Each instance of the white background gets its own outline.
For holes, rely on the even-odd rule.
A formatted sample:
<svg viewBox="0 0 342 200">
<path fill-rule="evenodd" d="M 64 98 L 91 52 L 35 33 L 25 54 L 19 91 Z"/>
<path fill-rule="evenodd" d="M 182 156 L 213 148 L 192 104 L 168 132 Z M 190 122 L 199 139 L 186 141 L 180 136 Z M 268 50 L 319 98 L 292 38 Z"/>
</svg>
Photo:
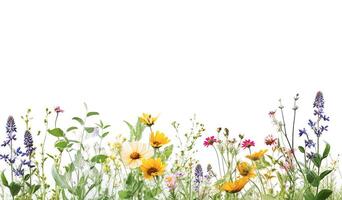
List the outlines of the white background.
<svg viewBox="0 0 342 200">
<path fill-rule="evenodd" d="M 312 104 L 316 91 L 323 90 L 326 101 L 326 112 L 331 116 L 330 131 L 322 137 L 331 143 L 335 155 L 342 152 L 340 145 L 342 137 L 342 113 L 341 76 L 340 69 L 342 62 L 342 5 L 340 1 L 185 1 L 176 1 L 1 1 L 0 6 L 0 86 L 1 97 L 0 106 L 1 139 L 5 137 L 5 126 L 7 115 L 14 115 L 18 124 L 23 124 L 19 118 L 29 106 L 33 110 L 35 130 L 40 130 L 45 107 L 61 106 L 65 111 L 61 118 L 65 123 L 62 128 L 69 127 L 71 117 L 82 114 L 83 102 L 87 102 L 91 110 L 99 111 L 105 121 L 112 124 L 112 133 L 127 133 L 127 129 L 122 120 L 132 121 L 143 112 L 149 112 L 160 115 L 158 127 L 172 137 L 172 132 L 169 125 L 173 119 L 184 123 L 194 113 L 208 126 L 204 137 L 214 134 L 217 126 L 230 127 L 232 134 L 244 133 L 248 138 L 256 139 L 258 148 L 262 147 L 263 137 L 274 132 L 267 114 L 278 106 L 278 99 L 282 98 L 287 110 L 286 115 L 291 116 L 292 99 L 296 92 L 300 93 L 298 121 L 297 129 L 305 125 L 312 112 Z M 212 150 L 200 150 L 200 156 L 214 155 Z M 209 161 L 201 158 L 203 163 Z M 108 137 L 114 138 L 114 134 Z"/>
</svg>

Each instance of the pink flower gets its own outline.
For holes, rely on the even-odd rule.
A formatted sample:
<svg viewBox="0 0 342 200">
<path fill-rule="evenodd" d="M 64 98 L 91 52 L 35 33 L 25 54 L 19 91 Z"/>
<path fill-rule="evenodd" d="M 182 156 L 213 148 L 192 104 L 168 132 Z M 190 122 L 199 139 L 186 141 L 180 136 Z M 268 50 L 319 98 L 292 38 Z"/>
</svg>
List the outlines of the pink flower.
<svg viewBox="0 0 342 200">
<path fill-rule="evenodd" d="M 243 149 L 250 148 L 250 147 L 255 146 L 255 142 L 249 139 L 247 139 L 242 142 L 242 147 Z"/>
<path fill-rule="evenodd" d="M 207 137 L 204 142 L 203 145 L 206 147 L 208 147 L 212 145 L 217 142 L 221 142 L 214 137 L 215 136 L 209 136 L 211 137 Z"/>
<path fill-rule="evenodd" d="M 56 108 L 54 109 L 57 114 L 59 113 L 63 113 L 65 111 L 59 107 L 61 106 L 56 106 L 58 107 L 54 107 Z"/>
<path fill-rule="evenodd" d="M 277 143 L 277 138 L 274 138 L 273 135 L 268 135 L 265 139 L 265 144 L 270 146 L 278 144 Z"/>
<path fill-rule="evenodd" d="M 176 188 L 176 176 L 174 175 L 168 175 L 170 176 L 166 176 L 165 179 L 166 184 L 169 189 L 172 190 Z"/>
</svg>

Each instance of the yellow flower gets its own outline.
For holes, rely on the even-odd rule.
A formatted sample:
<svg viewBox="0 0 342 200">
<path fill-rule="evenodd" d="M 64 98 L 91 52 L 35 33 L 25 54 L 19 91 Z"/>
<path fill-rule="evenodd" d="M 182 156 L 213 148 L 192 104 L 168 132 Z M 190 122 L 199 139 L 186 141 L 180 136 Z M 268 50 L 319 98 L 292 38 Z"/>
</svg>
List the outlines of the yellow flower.
<svg viewBox="0 0 342 200">
<path fill-rule="evenodd" d="M 154 125 L 155 121 L 156 123 L 157 117 L 152 117 L 151 114 L 143 113 L 141 117 L 139 117 L 140 122 L 146 125 L 146 126 L 150 126 Z"/>
<path fill-rule="evenodd" d="M 251 160 L 256 161 L 262 158 L 267 151 L 267 149 L 263 149 L 265 150 L 261 150 L 258 152 L 256 152 L 246 156 L 248 158 Z"/>
<path fill-rule="evenodd" d="M 122 147 L 122 143 L 120 142 L 110 142 L 108 143 L 111 148 L 111 149 L 119 151 L 121 151 Z"/>
<path fill-rule="evenodd" d="M 113 161 L 117 158 L 116 157 L 114 153 L 113 153 L 109 155 L 109 159 Z"/>
<path fill-rule="evenodd" d="M 170 142 L 169 138 L 163 133 L 159 131 L 156 131 L 156 133 L 151 132 L 150 137 L 150 145 L 155 148 L 159 148 L 164 145 Z"/>
<path fill-rule="evenodd" d="M 237 166 L 237 168 L 241 176 L 251 177 L 249 178 L 255 177 L 256 173 L 255 175 L 254 169 L 255 171 L 255 166 L 251 165 L 250 165 L 246 162 L 239 162 Z"/>
<path fill-rule="evenodd" d="M 140 165 L 140 168 L 143 173 L 145 179 L 150 179 L 156 176 L 159 176 L 163 174 L 165 169 L 165 165 L 162 162 L 160 158 L 155 159 L 151 158 L 153 159 L 143 160 L 141 167 Z"/>
<path fill-rule="evenodd" d="M 248 183 L 249 179 L 249 177 L 245 176 L 242 177 L 233 182 L 226 182 L 221 185 L 220 189 L 227 192 L 232 193 L 236 193 L 242 190 L 247 183 Z"/>
<path fill-rule="evenodd" d="M 130 168 L 134 168 L 138 167 L 142 164 L 142 160 L 145 159 L 152 157 L 153 153 L 153 151 L 149 149 L 148 150 L 148 145 L 137 142 L 133 142 L 129 143 L 126 143 L 122 150 L 121 155 L 122 161 L 123 159 L 124 164 Z"/>
<path fill-rule="evenodd" d="M 110 166 L 108 164 L 104 164 L 103 166 L 103 170 L 105 173 L 109 173 L 110 171 Z"/>
</svg>

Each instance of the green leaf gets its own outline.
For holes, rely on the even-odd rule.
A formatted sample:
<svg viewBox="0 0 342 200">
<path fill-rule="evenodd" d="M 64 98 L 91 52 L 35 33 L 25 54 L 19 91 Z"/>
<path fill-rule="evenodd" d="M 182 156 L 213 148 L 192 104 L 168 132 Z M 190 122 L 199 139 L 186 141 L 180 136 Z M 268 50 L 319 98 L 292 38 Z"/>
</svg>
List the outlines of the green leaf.
<svg viewBox="0 0 342 200">
<path fill-rule="evenodd" d="M 62 151 L 67 147 L 69 142 L 65 140 L 60 140 L 55 143 L 55 147 L 61 151 Z"/>
<path fill-rule="evenodd" d="M 139 117 L 136 124 L 135 133 L 135 138 L 137 141 L 141 139 L 142 135 L 143 132 L 146 127 L 147 126 L 145 126 L 140 122 Z"/>
<path fill-rule="evenodd" d="M 129 122 L 125 121 L 124 121 L 129 128 L 130 130 L 130 141 L 134 140 L 135 138 L 135 129 L 134 128 Z"/>
<path fill-rule="evenodd" d="M 122 190 L 118 192 L 120 199 L 130 199 L 132 196 L 132 192 L 127 190 Z"/>
<path fill-rule="evenodd" d="M 132 172 L 131 171 L 127 177 L 126 182 L 125 182 L 127 186 L 129 186 L 133 183 L 134 179 L 134 176 Z"/>
<path fill-rule="evenodd" d="M 308 181 L 312 186 L 316 187 L 318 186 L 320 181 L 320 177 L 313 171 L 312 170 L 308 170 L 307 174 L 306 172 L 306 177 Z"/>
<path fill-rule="evenodd" d="M 322 161 L 320 154 L 318 154 L 316 153 L 313 158 L 312 161 L 317 168 L 319 168 L 321 165 L 321 159 Z"/>
<path fill-rule="evenodd" d="M 82 125 L 84 125 L 84 122 L 81 118 L 77 117 L 73 117 L 72 119 L 78 122 Z"/>
<path fill-rule="evenodd" d="M 29 187 L 30 193 L 33 194 L 37 191 L 38 191 L 38 189 L 42 186 L 40 185 L 33 185 Z"/>
<path fill-rule="evenodd" d="M 328 198 L 332 193 L 332 191 L 328 189 L 324 189 L 322 190 L 317 194 L 316 199 L 319 200 L 324 200 Z"/>
<path fill-rule="evenodd" d="M 93 133 L 95 129 L 94 127 L 85 127 L 86 132 L 91 133 Z"/>
<path fill-rule="evenodd" d="M 104 160 L 106 160 L 108 156 L 103 154 L 98 154 L 100 155 L 97 155 L 91 158 L 91 161 L 97 163 L 102 163 L 106 161 Z"/>
<path fill-rule="evenodd" d="M 30 180 L 29 179 L 31 175 L 30 174 L 26 174 L 24 177 L 24 181 Z"/>
<path fill-rule="evenodd" d="M 167 146 L 164 150 L 163 154 L 165 158 L 166 161 L 171 155 L 173 151 L 173 145 L 168 145 L 170 146 Z"/>
<path fill-rule="evenodd" d="M 21 185 L 17 183 L 13 182 L 9 185 L 9 187 L 12 197 L 16 196 L 20 191 L 21 187 Z"/>
<path fill-rule="evenodd" d="M 298 148 L 301 153 L 305 153 L 305 150 L 303 146 L 299 146 Z"/>
<path fill-rule="evenodd" d="M 100 115 L 99 114 L 98 112 L 88 112 L 87 114 L 87 118 L 88 117 L 96 115 Z"/>
<path fill-rule="evenodd" d="M 106 137 L 109 133 L 110 132 L 106 132 L 102 134 L 101 137 L 102 138 Z"/>
<path fill-rule="evenodd" d="M 70 131 L 78 129 L 77 127 L 73 126 L 71 128 L 70 126 L 67 130 L 67 132 L 71 132 Z"/>
<path fill-rule="evenodd" d="M 52 135 L 56 137 L 63 137 L 64 135 L 64 133 L 62 129 L 58 128 L 53 128 L 55 129 L 49 129 L 48 132 Z"/>
<path fill-rule="evenodd" d="M 332 172 L 334 170 L 326 170 L 320 174 L 320 178 L 321 180 L 326 176 Z"/>
<path fill-rule="evenodd" d="M 307 189 L 304 194 L 304 196 L 305 200 L 315 200 L 315 196 L 314 195 L 310 189 Z"/>
<path fill-rule="evenodd" d="M 9 186 L 8 183 L 7 179 L 4 173 L 4 170 L 1 174 L 1 176 L 2 184 L 7 187 Z"/>
<path fill-rule="evenodd" d="M 70 186 L 69 186 L 67 181 L 66 178 L 58 173 L 56 168 L 54 165 L 52 168 L 52 175 L 57 185 L 63 188 L 71 189 L 70 188 Z"/>
<path fill-rule="evenodd" d="M 330 145 L 327 143 L 324 150 L 322 159 L 323 159 L 327 158 L 330 152 Z"/>
</svg>

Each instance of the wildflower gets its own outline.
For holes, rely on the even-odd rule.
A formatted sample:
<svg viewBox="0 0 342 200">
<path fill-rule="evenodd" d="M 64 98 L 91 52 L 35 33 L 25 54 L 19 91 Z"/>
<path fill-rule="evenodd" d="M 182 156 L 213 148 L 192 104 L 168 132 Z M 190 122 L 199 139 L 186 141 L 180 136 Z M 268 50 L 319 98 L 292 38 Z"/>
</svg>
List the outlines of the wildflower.
<svg viewBox="0 0 342 200">
<path fill-rule="evenodd" d="M 251 165 L 246 162 L 240 162 L 237 164 L 237 168 L 241 176 L 245 176 L 250 177 L 250 178 L 255 176 L 255 171 L 254 173 L 255 167 Z"/>
<path fill-rule="evenodd" d="M 265 150 L 261 150 L 259 151 L 246 156 L 248 158 L 251 160 L 256 161 L 262 158 L 267 151 L 267 149 L 263 149 Z"/>
<path fill-rule="evenodd" d="M 212 168 L 212 167 L 209 163 L 207 166 L 207 172 L 210 177 L 216 177 L 216 175 Z"/>
<path fill-rule="evenodd" d="M 243 141 L 242 144 L 242 148 L 244 149 L 249 148 L 255 146 L 255 142 L 249 139 L 247 139 Z"/>
<path fill-rule="evenodd" d="M 17 130 L 15 122 L 13 117 L 11 116 L 9 116 L 7 120 L 6 127 L 6 132 L 9 134 L 15 132 L 17 132 Z"/>
<path fill-rule="evenodd" d="M 160 158 L 155 159 L 151 158 L 152 159 L 143 160 L 141 165 L 140 168 L 143 173 L 145 179 L 150 179 L 154 177 L 162 175 L 164 173 L 165 167 L 164 163 L 162 162 Z"/>
<path fill-rule="evenodd" d="M 108 144 L 112 150 L 116 150 L 116 151 L 120 152 L 122 148 L 122 143 L 120 142 L 109 142 Z"/>
<path fill-rule="evenodd" d="M 274 135 L 268 135 L 265 139 L 265 144 L 271 146 L 277 144 L 277 139 L 272 136 Z"/>
<path fill-rule="evenodd" d="M 198 191 L 201 183 L 203 179 L 203 170 L 201 165 L 199 164 L 197 164 L 195 168 L 195 172 L 193 173 L 195 173 L 194 186 L 195 191 Z"/>
<path fill-rule="evenodd" d="M 37 148 L 33 147 L 33 141 L 31 133 L 27 130 L 26 132 L 25 130 L 24 139 L 24 143 L 26 150 L 26 154 L 27 156 L 31 156 L 31 155 L 34 151 Z"/>
<path fill-rule="evenodd" d="M 313 152 L 309 152 L 311 153 L 307 153 L 306 157 L 308 158 L 306 159 L 312 160 L 315 156 L 316 154 Z"/>
<path fill-rule="evenodd" d="M 159 131 L 156 131 L 156 133 L 152 132 L 151 131 L 150 138 L 150 145 L 154 148 L 159 148 L 166 144 L 170 142 L 169 138 L 163 133 Z"/>
<path fill-rule="evenodd" d="M 142 164 L 142 160 L 145 159 L 152 157 L 153 153 L 153 151 L 149 150 L 147 145 L 137 142 L 131 142 L 131 143 L 124 145 L 126 146 L 122 149 L 121 156 L 124 163 L 124 164 L 130 168 L 134 168 L 138 167 Z"/>
<path fill-rule="evenodd" d="M 305 140 L 305 146 L 309 148 L 314 147 L 315 147 L 315 142 L 314 144 L 313 140 L 309 139 L 307 140 Z"/>
<path fill-rule="evenodd" d="M 220 133 L 222 129 L 223 128 L 219 127 L 216 129 L 217 133 Z"/>
<path fill-rule="evenodd" d="M 249 179 L 249 177 L 245 176 L 240 178 L 235 181 L 231 182 L 231 181 L 226 182 L 221 185 L 220 189 L 229 193 L 236 193 L 242 190 L 247 183 L 248 183 Z"/>
<path fill-rule="evenodd" d="M 115 161 L 116 159 L 116 155 L 113 153 L 112 152 L 109 156 L 109 158 L 111 161 Z"/>
<path fill-rule="evenodd" d="M 110 171 L 110 167 L 106 162 L 103 166 L 103 170 L 105 173 L 109 173 Z"/>
<path fill-rule="evenodd" d="M 24 169 L 21 167 L 24 165 L 21 164 L 17 167 L 19 168 L 13 169 L 14 174 L 17 176 L 23 176 L 24 174 Z"/>
<path fill-rule="evenodd" d="M 215 136 L 209 136 L 211 137 L 207 137 L 204 142 L 203 145 L 206 147 L 208 147 L 212 145 L 217 142 L 218 142 L 220 141 L 216 139 Z"/>
<path fill-rule="evenodd" d="M 324 107 L 324 102 L 323 93 L 320 91 L 319 90 L 316 94 L 315 101 L 314 99 L 313 107 L 319 109 L 323 109 Z"/>
<path fill-rule="evenodd" d="M 57 114 L 62 113 L 65 111 L 59 107 L 61 106 L 56 106 L 58 107 L 54 107 L 56 108 L 54 109 Z"/>
<path fill-rule="evenodd" d="M 228 128 L 224 128 L 224 136 L 228 137 L 229 135 L 229 129 Z"/>
<path fill-rule="evenodd" d="M 177 179 L 175 175 L 169 175 L 165 177 L 166 186 L 171 190 L 175 189 L 176 187 L 176 179 Z"/>
<path fill-rule="evenodd" d="M 146 125 L 146 126 L 150 126 L 154 125 L 155 121 L 156 123 L 157 117 L 152 117 L 152 115 L 151 114 L 143 113 L 141 117 L 139 117 L 140 122 Z"/>
<path fill-rule="evenodd" d="M 307 135 L 306 129 L 304 127 L 303 129 L 299 129 L 299 136 L 301 137 L 303 135 Z M 311 120 L 310 119 L 310 121 L 311 121 Z"/>
<path fill-rule="evenodd" d="M 17 131 L 16 125 L 13 117 L 11 116 L 9 116 L 7 120 L 6 127 L 6 131 L 7 135 L 6 140 L 0 145 L 4 147 L 10 144 L 12 142 L 10 141 L 16 140 L 16 134 L 15 134 Z"/>
<path fill-rule="evenodd" d="M 271 111 L 268 113 L 271 118 L 274 118 L 276 113 L 276 111 Z"/>
</svg>

